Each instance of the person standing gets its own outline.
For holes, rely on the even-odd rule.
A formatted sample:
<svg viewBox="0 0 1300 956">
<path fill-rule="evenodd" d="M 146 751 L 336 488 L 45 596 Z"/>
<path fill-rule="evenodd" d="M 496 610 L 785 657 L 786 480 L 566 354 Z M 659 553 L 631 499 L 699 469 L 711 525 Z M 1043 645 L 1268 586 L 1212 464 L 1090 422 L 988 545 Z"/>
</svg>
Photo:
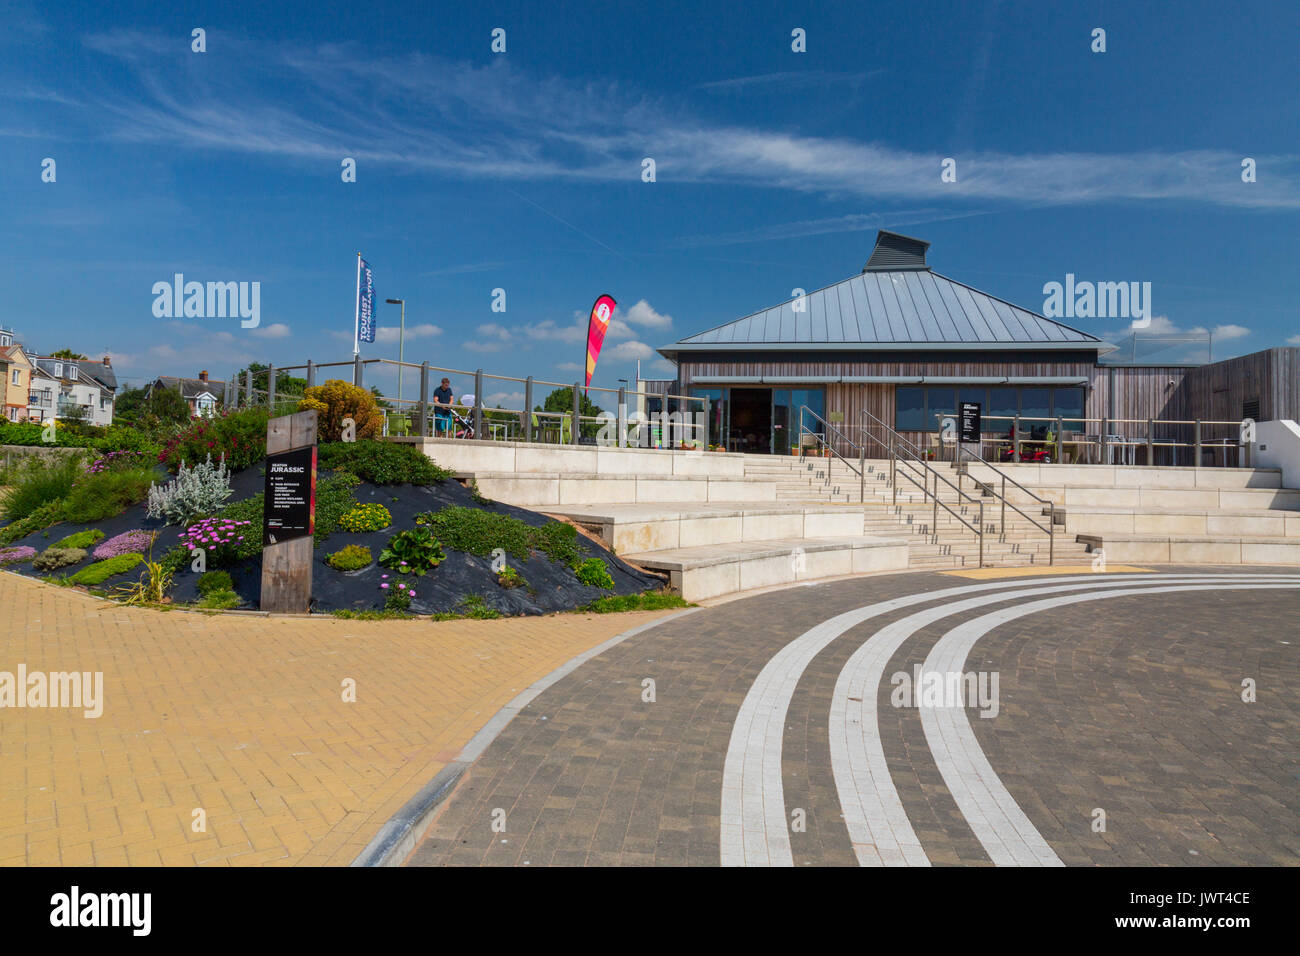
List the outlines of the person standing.
<svg viewBox="0 0 1300 956">
<path fill-rule="evenodd" d="M 440 433 L 448 434 L 452 432 L 452 406 L 454 397 L 449 378 L 444 377 L 439 388 L 434 391 L 435 437 Z"/>
</svg>

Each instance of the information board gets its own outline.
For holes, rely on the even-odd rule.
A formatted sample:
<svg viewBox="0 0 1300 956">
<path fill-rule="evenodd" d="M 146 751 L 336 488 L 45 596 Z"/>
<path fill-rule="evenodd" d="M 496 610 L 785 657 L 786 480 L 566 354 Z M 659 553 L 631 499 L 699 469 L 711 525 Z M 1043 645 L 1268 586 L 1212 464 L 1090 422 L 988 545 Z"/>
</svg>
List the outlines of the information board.
<svg viewBox="0 0 1300 956">
<path fill-rule="evenodd" d="M 263 545 L 267 546 L 313 535 L 317 465 L 317 449 L 315 445 L 268 455 L 265 478 Z"/>
<path fill-rule="evenodd" d="M 962 402 L 960 408 L 960 419 L 959 440 L 963 443 L 976 443 L 980 442 L 982 405 L 976 402 Z"/>
</svg>

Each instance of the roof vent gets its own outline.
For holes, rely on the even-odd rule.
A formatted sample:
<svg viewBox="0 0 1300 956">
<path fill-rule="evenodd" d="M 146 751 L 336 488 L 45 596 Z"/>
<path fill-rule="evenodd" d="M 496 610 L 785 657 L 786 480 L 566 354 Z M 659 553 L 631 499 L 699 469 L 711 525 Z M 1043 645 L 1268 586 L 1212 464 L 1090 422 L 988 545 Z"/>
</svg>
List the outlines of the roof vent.
<svg viewBox="0 0 1300 956">
<path fill-rule="evenodd" d="M 875 247 L 868 261 L 864 267 L 862 272 L 881 271 L 927 270 L 926 251 L 931 243 L 885 230 L 879 230 Z"/>
</svg>

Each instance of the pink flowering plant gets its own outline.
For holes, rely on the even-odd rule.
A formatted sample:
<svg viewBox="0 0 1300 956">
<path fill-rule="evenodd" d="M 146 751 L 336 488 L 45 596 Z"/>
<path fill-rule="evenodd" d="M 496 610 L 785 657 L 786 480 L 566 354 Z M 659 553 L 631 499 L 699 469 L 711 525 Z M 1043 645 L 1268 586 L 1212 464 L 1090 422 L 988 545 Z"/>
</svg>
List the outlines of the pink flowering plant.
<svg viewBox="0 0 1300 956">
<path fill-rule="evenodd" d="M 0 566 L 30 561 L 38 554 L 34 548 L 26 546 L 19 546 L 17 547 L 0 548 Z"/>
<path fill-rule="evenodd" d="M 201 548 L 205 551 L 208 564 L 217 567 L 235 562 L 246 535 L 251 532 L 249 520 L 231 520 L 218 516 L 200 520 L 188 526 L 180 536 L 179 543 L 193 553 Z"/>
<path fill-rule="evenodd" d="M 411 600 L 417 597 L 417 593 L 408 583 L 398 580 L 389 580 L 389 575 L 385 574 L 381 576 L 380 590 L 385 596 L 385 609 L 405 611 L 409 609 Z"/>
<path fill-rule="evenodd" d="M 98 474 L 108 471 L 127 470 L 144 466 L 147 462 L 147 457 L 144 452 L 132 450 L 120 450 L 109 452 L 91 463 L 86 472 L 90 475 Z"/>
<path fill-rule="evenodd" d="M 155 536 L 152 532 L 141 530 L 131 530 L 103 541 L 93 552 L 93 558 L 100 560 L 135 553 L 145 554 L 152 544 Z"/>
</svg>

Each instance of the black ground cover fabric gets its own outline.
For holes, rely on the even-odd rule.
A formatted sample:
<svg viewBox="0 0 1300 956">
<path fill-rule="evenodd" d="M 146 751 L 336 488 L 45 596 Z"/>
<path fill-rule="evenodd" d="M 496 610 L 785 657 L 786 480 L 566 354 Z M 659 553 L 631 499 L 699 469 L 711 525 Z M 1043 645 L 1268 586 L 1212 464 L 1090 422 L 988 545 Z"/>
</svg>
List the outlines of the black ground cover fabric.
<svg viewBox="0 0 1300 956">
<path fill-rule="evenodd" d="M 415 528 L 415 515 L 451 506 L 477 508 L 511 516 L 535 527 L 552 520 L 541 514 L 500 503 L 483 505 L 474 501 L 470 491 L 453 479 L 432 486 L 359 484 L 352 492 L 358 503 L 381 503 L 392 515 L 391 527 L 377 532 L 357 533 L 336 530 L 314 550 L 312 612 L 382 609 L 388 592 L 379 585 L 403 583 L 415 592 L 409 611 L 418 614 L 463 612 L 466 596 L 482 595 L 485 605 L 507 615 L 546 613 L 576 608 L 602 596 L 632 594 L 659 588 L 663 580 L 628 566 L 600 544 L 579 534 L 577 542 L 582 558 L 597 557 L 605 560 L 615 584 L 612 590 L 581 584 L 571 569 L 537 552 L 524 562 L 507 555 L 506 563 L 522 576 L 527 586 L 509 589 L 499 586 L 491 559 L 445 548 L 446 560 L 423 576 L 399 575 L 378 565 L 379 556 L 393 532 Z M 176 546 L 182 529 L 145 517 L 146 505 L 139 503 L 118 516 L 90 524 L 61 523 L 11 543 L 10 547 L 27 545 L 41 552 L 66 535 L 92 527 L 104 531 L 104 541 L 128 530 L 141 529 L 158 532 L 152 555 L 156 560 Z M 257 608 L 260 595 L 261 557 L 228 568 L 244 607 Z M 369 547 L 374 561 L 368 568 L 341 573 L 324 563 L 327 556 L 351 543 Z M 233 474 L 230 503 L 247 498 L 264 490 L 263 463 Z M 197 575 L 187 564 L 176 576 L 171 596 L 180 605 L 197 600 Z M 106 581 L 100 588 L 107 589 L 138 580 L 143 572 L 140 566 Z M 28 562 L 8 566 L 8 570 L 40 577 Z M 61 570 L 67 576 L 94 561 L 90 555 L 81 564 Z M 262 529 L 250 526 L 248 533 L 259 536 Z M 330 477 L 323 471 L 318 480 Z"/>
</svg>

